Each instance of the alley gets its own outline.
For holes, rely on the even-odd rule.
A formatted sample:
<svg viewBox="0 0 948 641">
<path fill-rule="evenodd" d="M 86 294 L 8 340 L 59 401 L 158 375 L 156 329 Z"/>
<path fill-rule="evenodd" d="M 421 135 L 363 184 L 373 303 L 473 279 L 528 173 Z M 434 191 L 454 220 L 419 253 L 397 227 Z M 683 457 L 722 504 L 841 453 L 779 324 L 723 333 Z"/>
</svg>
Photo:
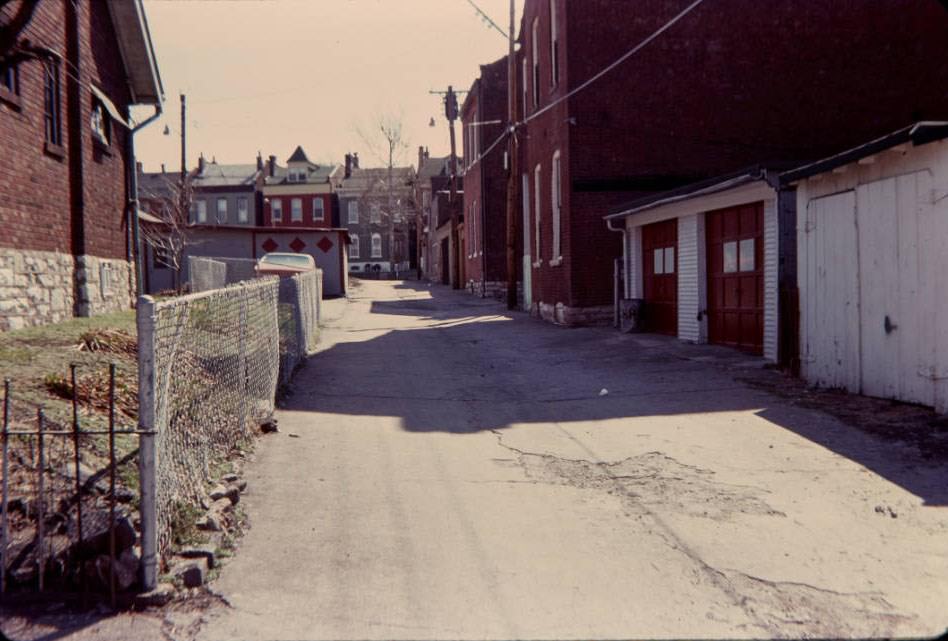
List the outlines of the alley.
<svg viewBox="0 0 948 641">
<path fill-rule="evenodd" d="M 280 431 L 263 438 L 247 471 L 250 487 L 243 504 L 252 526 L 213 586 L 231 606 L 212 613 L 200 636 L 205 639 L 575 638 L 931 635 L 945 630 L 948 598 L 948 470 L 920 463 L 911 451 L 872 438 L 821 413 L 795 406 L 741 383 L 735 373 L 757 372 L 761 362 L 726 349 L 685 345 L 663 337 L 555 327 L 463 293 L 419 283 L 366 282 L 348 300 L 327 301 L 321 348 L 295 380 L 293 394 L 278 415 Z"/>
</svg>

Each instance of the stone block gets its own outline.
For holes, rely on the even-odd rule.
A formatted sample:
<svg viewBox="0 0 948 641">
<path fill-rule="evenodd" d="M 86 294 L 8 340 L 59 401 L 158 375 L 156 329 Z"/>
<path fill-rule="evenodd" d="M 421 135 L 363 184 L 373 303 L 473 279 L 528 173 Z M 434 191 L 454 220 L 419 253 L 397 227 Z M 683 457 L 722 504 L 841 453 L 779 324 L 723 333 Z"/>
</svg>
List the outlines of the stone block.
<svg viewBox="0 0 948 641">
<path fill-rule="evenodd" d="M 181 580 L 182 584 L 188 588 L 193 588 L 202 586 L 206 581 L 208 569 L 208 563 L 205 557 L 182 560 L 172 569 L 172 575 Z"/>
</svg>

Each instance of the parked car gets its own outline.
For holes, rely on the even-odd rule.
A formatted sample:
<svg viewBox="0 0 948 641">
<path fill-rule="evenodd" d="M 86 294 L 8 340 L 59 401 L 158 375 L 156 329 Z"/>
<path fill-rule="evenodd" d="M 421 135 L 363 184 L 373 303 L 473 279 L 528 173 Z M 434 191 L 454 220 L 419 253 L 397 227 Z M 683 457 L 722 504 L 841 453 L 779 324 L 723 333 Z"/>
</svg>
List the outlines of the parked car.
<svg viewBox="0 0 948 641">
<path fill-rule="evenodd" d="M 282 277 L 289 277 L 299 273 L 315 271 L 316 267 L 314 258 L 307 254 L 272 252 L 264 255 L 258 259 L 255 269 L 258 276 L 267 275 L 274 275 Z"/>
</svg>

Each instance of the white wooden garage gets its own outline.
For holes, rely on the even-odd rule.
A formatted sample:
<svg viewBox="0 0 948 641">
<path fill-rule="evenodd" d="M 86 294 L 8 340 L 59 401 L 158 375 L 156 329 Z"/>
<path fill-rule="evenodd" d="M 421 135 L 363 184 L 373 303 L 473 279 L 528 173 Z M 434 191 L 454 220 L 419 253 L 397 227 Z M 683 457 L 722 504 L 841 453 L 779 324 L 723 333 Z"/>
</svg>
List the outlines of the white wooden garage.
<svg viewBox="0 0 948 641">
<path fill-rule="evenodd" d="M 801 376 L 819 386 L 844 388 L 856 393 L 920 403 L 948 413 L 948 139 L 948 123 L 920 123 L 863 146 L 785 174 L 782 178 L 797 186 L 797 221 Z"/>
</svg>

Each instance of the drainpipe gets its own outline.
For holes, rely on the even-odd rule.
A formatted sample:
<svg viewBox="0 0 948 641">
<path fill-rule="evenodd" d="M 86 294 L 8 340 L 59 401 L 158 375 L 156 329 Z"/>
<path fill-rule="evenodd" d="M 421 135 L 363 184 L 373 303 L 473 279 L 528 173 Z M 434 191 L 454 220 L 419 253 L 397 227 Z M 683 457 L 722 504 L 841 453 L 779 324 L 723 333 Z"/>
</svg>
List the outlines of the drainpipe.
<svg viewBox="0 0 948 641">
<path fill-rule="evenodd" d="M 623 287 L 621 293 L 617 285 L 619 276 L 617 272 L 614 275 L 615 280 L 614 291 L 614 327 L 620 328 L 620 321 L 619 300 L 627 290 L 628 268 L 628 245 L 627 230 L 624 223 L 622 229 L 617 229 L 612 226 L 612 219 L 607 218 L 606 223 L 607 227 L 610 231 L 622 233 L 622 248 L 623 252 L 622 261 L 622 273 Z"/>
<path fill-rule="evenodd" d="M 134 147 L 134 135 L 140 130 L 161 116 L 162 112 L 161 100 L 155 106 L 155 113 L 144 121 L 130 129 L 126 137 L 127 163 L 129 174 L 128 214 L 132 232 L 132 239 L 135 264 L 136 288 L 136 298 L 143 295 L 143 267 L 138 213 L 139 203 L 137 173 L 137 166 Z"/>
</svg>

